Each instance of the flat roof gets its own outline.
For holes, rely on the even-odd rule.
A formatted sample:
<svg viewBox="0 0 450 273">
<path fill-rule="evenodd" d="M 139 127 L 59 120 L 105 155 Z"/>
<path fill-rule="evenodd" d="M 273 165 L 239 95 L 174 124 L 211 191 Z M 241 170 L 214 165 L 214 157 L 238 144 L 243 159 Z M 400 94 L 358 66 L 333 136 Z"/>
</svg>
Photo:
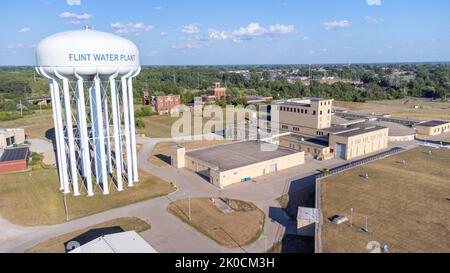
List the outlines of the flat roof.
<svg viewBox="0 0 450 273">
<path fill-rule="evenodd" d="M 134 231 L 127 231 L 129 232 L 124 232 L 106 235 L 93 240 L 69 252 L 70 253 L 157 253 L 155 249 L 142 238 L 139 234 Z"/>
<path fill-rule="evenodd" d="M 234 169 L 245 166 L 286 156 L 298 153 L 298 152 L 269 143 L 256 141 L 246 141 L 242 142 L 239 142 L 190 151 L 185 154 L 190 157 L 204 162 L 214 166 L 221 171 L 225 171 Z"/>
<path fill-rule="evenodd" d="M 418 124 L 417 126 L 430 127 L 434 127 L 450 123 L 450 121 L 444 121 L 434 120 L 430 120 L 432 121 L 427 121 L 423 123 Z"/>
<path fill-rule="evenodd" d="M 298 220 L 307 220 L 315 223 L 319 223 L 319 210 L 314 208 L 304 207 L 298 207 L 297 221 Z"/>
<path fill-rule="evenodd" d="M 335 133 L 337 135 L 346 137 L 350 137 L 363 134 L 380 130 L 388 128 L 376 125 L 369 125 L 371 126 L 362 127 L 364 126 L 358 127 L 356 127 L 348 128 L 347 131 L 346 131 Z"/>
<path fill-rule="evenodd" d="M 302 143 L 315 147 L 321 148 L 325 148 L 329 147 L 329 142 L 323 139 L 316 138 L 299 135 L 288 135 L 290 136 L 284 136 L 279 138 L 281 139 L 285 139 L 289 141 L 294 141 L 298 143 Z"/>
<path fill-rule="evenodd" d="M 0 162 L 4 162 L 22 160 L 27 159 L 29 152 L 29 148 L 16 148 L 14 149 L 5 149 L 0 159 Z"/>
</svg>

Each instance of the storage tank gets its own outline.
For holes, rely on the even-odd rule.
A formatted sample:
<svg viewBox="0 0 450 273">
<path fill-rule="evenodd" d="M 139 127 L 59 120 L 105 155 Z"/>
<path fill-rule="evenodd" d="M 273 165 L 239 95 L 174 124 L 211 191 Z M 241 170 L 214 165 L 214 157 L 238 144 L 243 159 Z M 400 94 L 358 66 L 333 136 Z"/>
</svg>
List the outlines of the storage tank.
<svg viewBox="0 0 450 273">
<path fill-rule="evenodd" d="M 118 191 L 122 191 L 124 180 L 130 188 L 139 180 L 137 163 L 133 93 L 133 80 L 140 72 L 139 51 L 134 43 L 122 37 L 108 33 L 93 30 L 87 26 L 84 30 L 70 31 L 55 34 L 46 38 L 39 43 L 36 50 L 37 72 L 49 80 L 55 130 L 55 143 L 57 148 L 58 170 L 61 190 L 65 193 L 73 192 L 76 197 L 85 189 L 88 196 L 93 196 L 96 186 L 100 186 L 103 194 L 109 194 L 111 185 L 115 186 Z"/>
</svg>

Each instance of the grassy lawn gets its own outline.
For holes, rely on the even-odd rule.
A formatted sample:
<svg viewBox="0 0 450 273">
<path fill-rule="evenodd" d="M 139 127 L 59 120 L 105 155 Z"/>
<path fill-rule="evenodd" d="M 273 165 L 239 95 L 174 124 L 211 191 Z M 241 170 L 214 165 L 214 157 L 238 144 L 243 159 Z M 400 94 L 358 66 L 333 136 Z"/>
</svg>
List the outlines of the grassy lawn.
<svg viewBox="0 0 450 273">
<path fill-rule="evenodd" d="M 46 132 L 54 127 L 52 112 L 52 110 L 42 110 L 42 114 L 38 111 L 33 115 L 27 116 L 23 118 L 11 121 L 7 121 L 1 122 L 0 120 L 0 128 L 25 128 L 25 134 L 30 138 L 37 138 L 47 140 L 46 136 Z"/>
<path fill-rule="evenodd" d="M 152 164 L 160 167 L 169 166 L 171 163 L 170 153 L 171 154 L 172 147 L 177 144 L 174 142 L 163 142 L 165 143 L 160 143 L 156 145 L 149 160 Z M 223 140 L 215 140 L 213 141 L 198 141 L 183 143 L 181 144 L 187 149 L 185 150 L 190 150 L 199 148 L 203 148 L 226 143 L 229 141 Z"/>
<path fill-rule="evenodd" d="M 7 174 L 0 175 L 0 212 L 1 216 L 15 224 L 29 226 L 51 225 L 65 222 L 66 218 L 64 209 L 63 196 L 59 189 L 58 177 L 56 168 L 35 164 L 32 171 L 23 173 Z M 96 187 L 96 195 L 92 197 L 83 196 L 75 197 L 71 195 L 67 195 L 67 201 L 69 212 L 70 220 L 79 218 L 94 214 L 114 208 L 141 201 L 166 195 L 174 191 L 174 187 L 168 183 L 150 174 L 140 171 L 140 183 L 138 183 L 132 188 L 125 188 L 125 191 L 120 193 L 116 191 L 114 186 L 110 186 L 111 194 L 107 196 L 102 195 L 99 187 Z"/>
<path fill-rule="evenodd" d="M 179 118 L 168 115 L 157 116 L 143 117 L 141 118 L 145 125 L 145 128 L 137 130 L 139 134 L 144 134 L 148 137 L 153 138 L 167 138 L 171 137 L 171 130 L 172 126 L 176 121 L 182 117 L 181 113 Z M 205 127 L 206 123 L 210 121 L 215 118 L 210 118 L 202 117 L 202 123 L 198 124 L 194 124 L 194 116 L 192 113 L 191 118 L 191 135 L 196 135 L 197 129 L 200 133 Z M 226 119 L 225 109 L 223 109 L 223 129 L 225 129 L 227 123 L 232 123 L 232 121 L 228 122 Z M 215 131 L 220 131 L 217 127 Z M 184 134 L 186 135 L 181 136 L 188 136 L 188 134 Z"/>
<path fill-rule="evenodd" d="M 408 118 L 410 119 L 423 120 L 437 119 L 442 120 L 448 120 L 450 116 L 450 104 L 443 102 L 433 102 L 428 100 L 416 99 L 409 99 L 406 104 L 404 104 L 406 100 L 371 101 L 364 103 L 344 102 L 336 101 L 335 106 L 344 107 L 354 111 L 361 111 L 368 114 L 374 112 L 378 114 L 384 113 L 388 113 L 395 117 Z M 415 105 L 423 107 L 419 109 L 414 109 Z"/>
<path fill-rule="evenodd" d="M 449 234 L 450 222 L 450 149 L 432 149 L 432 155 L 428 155 L 429 148 L 421 147 L 380 161 L 327 178 L 321 183 L 321 198 L 324 221 L 322 236 L 323 252 L 370 252 L 365 248 L 370 241 L 378 241 L 381 245 L 388 244 L 390 252 L 450 252 L 450 238 Z M 326 219 L 336 214 L 350 216 L 350 208 L 354 208 L 353 219 L 353 227 L 348 223 L 336 225 Z M 368 219 L 370 233 L 365 233 L 360 230 L 364 225 L 366 215 Z M 369 180 L 364 180 L 360 175 L 369 174 Z M 402 159 L 406 161 L 406 165 L 401 164 Z"/>
<path fill-rule="evenodd" d="M 188 200 L 181 200 L 171 203 L 168 207 L 168 211 L 180 218 L 183 221 L 189 224 L 208 237 L 220 244 L 227 247 L 235 247 L 247 245 L 257 240 L 263 231 L 265 216 L 263 212 L 251 203 L 235 200 L 230 200 L 230 205 L 235 211 L 228 214 L 223 213 L 211 203 L 210 198 L 197 198 L 191 200 L 191 222 L 188 217 L 189 211 Z"/>
<path fill-rule="evenodd" d="M 64 244 L 70 240 L 77 237 L 82 234 L 89 231 L 89 230 L 94 229 L 119 226 L 125 231 L 131 231 L 133 230 L 139 233 L 151 229 L 150 225 L 146 222 L 138 218 L 134 217 L 130 217 L 126 218 L 120 218 L 109 221 L 96 225 L 62 235 L 48 240 L 40 243 L 24 252 L 29 253 L 65 253 L 65 248 Z"/>
</svg>

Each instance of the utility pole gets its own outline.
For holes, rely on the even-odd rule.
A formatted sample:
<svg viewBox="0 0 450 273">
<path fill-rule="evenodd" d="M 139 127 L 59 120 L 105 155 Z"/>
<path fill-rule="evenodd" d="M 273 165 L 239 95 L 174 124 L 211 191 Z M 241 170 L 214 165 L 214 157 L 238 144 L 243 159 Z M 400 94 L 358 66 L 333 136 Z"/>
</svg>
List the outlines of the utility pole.
<svg viewBox="0 0 450 273">
<path fill-rule="evenodd" d="M 20 100 L 20 109 L 21 115 L 23 118 L 23 109 L 22 100 Z"/>
<path fill-rule="evenodd" d="M 198 71 L 197 75 L 198 73 L 197 77 L 198 75 L 198 90 L 200 90 L 200 74 Z"/>
<path fill-rule="evenodd" d="M 191 197 L 190 193 L 188 193 L 189 203 L 189 221 L 191 221 Z"/>
<path fill-rule="evenodd" d="M 353 208 L 351 208 L 350 211 L 350 224 L 352 228 L 353 225 Z"/>
</svg>

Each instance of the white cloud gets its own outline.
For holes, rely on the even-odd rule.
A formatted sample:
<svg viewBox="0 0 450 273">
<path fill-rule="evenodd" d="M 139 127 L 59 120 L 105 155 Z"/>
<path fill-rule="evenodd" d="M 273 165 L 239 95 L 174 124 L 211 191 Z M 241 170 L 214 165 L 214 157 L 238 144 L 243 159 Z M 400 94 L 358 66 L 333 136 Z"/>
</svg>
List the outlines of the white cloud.
<svg viewBox="0 0 450 273">
<path fill-rule="evenodd" d="M 364 18 L 367 23 L 372 24 L 380 24 L 384 22 L 384 20 L 380 18 L 376 18 L 369 16 L 365 16 Z"/>
<path fill-rule="evenodd" d="M 336 21 L 331 21 L 325 22 L 322 24 L 326 31 L 327 29 L 327 31 L 331 30 L 344 28 L 348 28 L 352 26 L 352 24 L 350 21 L 346 20 L 339 20 L 341 21 L 334 20 Z"/>
<path fill-rule="evenodd" d="M 268 32 L 272 34 L 287 34 L 292 33 L 296 31 L 295 27 L 292 25 L 285 25 L 277 24 L 269 27 Z"/>
<path fill-rule="evenodd" d="M 10 44 L 7 46 L 9 50 L 10 49 L 16 49 L 21 48 L 25 45 L 21 43 L 17 43 L 15 44 Z"/>
<path fill-rule="evenodd" d="M 28 27 L 24 27 L 22 28 L 17 32 L 24 33 L 28 32 L 32 29 Z"/>
<path fill-rule="evenodd" d="M 311 37 L 307 36 L 305 36 L 305 38 L 304 36 L 302 40 L 305 41 L 310 41 L 311 39 Z"/>
<path fill-rule="evenodd" d="M 261 27 L 262 26 L 258 23 L 250 23 L 249 25 L 245 27 L 241 27 L 237 30 L 233 31 L 233 35 L 238 36 L 259 36 L 264 34 L 268 31 L 265 28 Z"/>
<path fill-rule="evenodd" d="M 159 11 L 163 9 L 162 8 L 161 6 L 155 6 L 154 9 L 155 10 Z"/>
<path fill-rule="evenodd" d="M 272 25 L 267 28 L 264 27 L 259 24 L 261 23 L 250 23 L 249 25 L 245 27 L 241 27 L 231 33 L 235 36 L 242 37 L 248 37 L 248 38 L 260 36 L 265 35 L 283 35 L 295 32 L 296 30 L 294 26 L 292 25 L 286 25 L 278 24 Z"/>
<path fill-rule="evenodd" d="M 177 49 L 181 50 L 186 49 L 197 49 L 202 47 L 202 46 L 199 42 L 193 41 L 187 43 L 176 45 L 172 45 L 171 48 L 173 49 Z"/>
<path fill-rule="evenodd" d="M 366 0 L 368 5 L 371 6 L 381 6 L 382 2 L 381 4 L 381 0 Z"/>
<path fill-rule="evenodd" d="M 148 25 L 143 24 L 145 23 L 131 23 L 125 24 L 120 22 L 116 22 L 111 24 L 111 27 L 115 29 L 117 34 L 130 35 L 130 34 L 137 35 L 142 31 L 148 32 L 152 30 L 154 26 Z"/>
<path fill-rule="evenodd" d="M 212 41 L 221 41 L 225 40 L 232 39 L 233 36 L 230 34 L 224 31 L 220 31 L 215 29 L 209 29 L 208 32 L 208 39 Z"/>
<path fill-rule="evenodd" d="M 64 12 L 59 15 L 60 18 L 69 19 L 74 19 L 77 21 L 85 21 L 90 19 L 94 16 L 93 15 L 86 13 L 80 14 L 68 12 Z"/>
<path fill-rule="evenodd" d="M 167 32 L 161 32 L 160 35 L 161 37 L 165 37 L 169 35 L 168 34 Z"/>
<path fill-rule="evenodd" d="M 70 6 L 80 6 L 81 4 L 81 0 L 66 0 L 67 4 Z"/>
<path fill-rule="evenodd" d="M 188 25 L 183 26 L 182 31 L 184 33 L 190 34 L 199 33 L 198 23 L 197 25 L 197 23 L 193 23 Z"/>
</svg>

